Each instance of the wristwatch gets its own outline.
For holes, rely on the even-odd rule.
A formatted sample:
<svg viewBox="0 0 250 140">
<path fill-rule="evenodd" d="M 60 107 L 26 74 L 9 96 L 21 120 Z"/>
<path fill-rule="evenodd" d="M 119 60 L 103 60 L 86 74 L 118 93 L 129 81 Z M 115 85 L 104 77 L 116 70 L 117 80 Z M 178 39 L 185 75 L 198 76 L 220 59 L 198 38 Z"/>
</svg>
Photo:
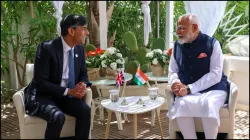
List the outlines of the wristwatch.
<svg viewBox="0 0 250 140">
<path fill-rule="evenodd" d="M 188 87 L 190 86 L 186 86 L 187 94 L 190 94 L 191 92 L 190 88 Z"/>
</svg>

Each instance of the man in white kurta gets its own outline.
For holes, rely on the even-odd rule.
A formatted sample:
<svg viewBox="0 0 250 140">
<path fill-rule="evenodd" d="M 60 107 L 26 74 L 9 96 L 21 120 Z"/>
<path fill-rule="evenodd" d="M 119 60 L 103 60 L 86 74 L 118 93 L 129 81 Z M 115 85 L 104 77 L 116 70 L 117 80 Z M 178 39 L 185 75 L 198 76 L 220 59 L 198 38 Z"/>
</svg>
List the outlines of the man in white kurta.
<svg viewBox="0 0 250 140">
<path fill-rule="evenodd" d="M 169 69 L 169 73 L 168 77 L 171 88 L 174 94 L 176 95 L 174 103 L 170 108 L 167 115 L 170 120 L 176 119 L 184 139 L 197 139 L 194 122 L 194 117 L 201 117 L 203 125 L 205 135 L 206 139 L 217 139 L 218 128 L 220 125 L 219 109 L 224 105 L 228 92 L 225 90 L 227 85 L 223 83 L 225 77 L 222 71 L 223 65 L 223 56 L 220 44 L 215 38 L 211 46 L 212 46 L 211 53 L 204 51 L 207 49 L 200 49 L 208 43 L 206 42 L 201 42 L 206 38 L 211 38 L 206 35 L 201 33 L 199 29 L 199 21 L 196 15 L 191 14 L 187 14 L 180 17 L 177 24 L 177 28 L 176 32 L 178 36 L 179 40 L 175 43 L 176 47 L 173 48 L 173 52 L 170 60 Z M 205 73 L 200 76 L 194 80 L 193 77 L 202 73 L 202 72 Z M 207 65 L 203 64 L 204 63 L 208 63 Z M 207 72 L 203 72 L 207 69 Z M 176 55 L 174 56 L 174 52 Z M 191 62 L 196 61 L 193 63 Z"/>
</svg>

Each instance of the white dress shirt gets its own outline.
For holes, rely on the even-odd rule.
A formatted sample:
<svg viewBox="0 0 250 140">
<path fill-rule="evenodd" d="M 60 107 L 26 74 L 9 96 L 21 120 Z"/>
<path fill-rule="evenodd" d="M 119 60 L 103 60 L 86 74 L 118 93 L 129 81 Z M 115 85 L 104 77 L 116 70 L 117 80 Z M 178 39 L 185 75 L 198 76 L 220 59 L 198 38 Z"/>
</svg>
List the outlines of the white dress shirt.
<svg viewBox="0 0 250 140">
<path fill-rule="evenodd" d="M 195 82 L 188 85 L 186 85 L 190 88 L 191 92 L 192 93 L 196 93 L 200 91 L 204 90 L 214 85 L 219 82 L 220 82 L 222 74 L 223 64 L 223 56 L 219 42 L 218 43 L 217 39 L 213 47 L 213 51 L 210 60 L 210 71 Z M 173 55 L 171 55 L 169 67 L 169 74 L 168 76 L 169 82 L 171 85 L 175 82 L 180 80 L 177 73 L 178 73 L 179 70 L 175 59 Z M 175 51 L 173 48 L 173 52 Z"/>
<path fill-rule="evenodd" d="M 64 40 L 63 37 L 61 37 L 63 46 L 63 68 L 62 77 L 61 84 L 60 84 L 62 87 L 68 87 L 69 69 L 69 52 L 71 48 L 67 44 Z M 66 89 L 63 95 L 66 96 L 68 92 L 68 88 L 66 88 Z M 72 49 L 74 50 L 74 46 Z"/>
</svg>

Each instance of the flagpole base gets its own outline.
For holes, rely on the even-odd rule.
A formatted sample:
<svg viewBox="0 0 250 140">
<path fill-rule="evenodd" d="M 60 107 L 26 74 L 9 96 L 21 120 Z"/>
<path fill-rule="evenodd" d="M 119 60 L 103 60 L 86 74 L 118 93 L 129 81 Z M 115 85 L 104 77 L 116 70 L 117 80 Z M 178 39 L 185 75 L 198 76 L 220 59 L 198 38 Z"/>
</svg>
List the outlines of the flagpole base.
<svg viewBox="0 0 250 140">
<path fill-rule="evenodd" d="M 138 104 L 144 104 L 144 102 L 141 98 L 141 96 L 137 103 Z"/>
<path fill-rule="evenodd" d="M 124 96 L 122 103 L 121 101 L 121 105 L 128 105 L 127 101 L 126 100 Z"/>
</svg>

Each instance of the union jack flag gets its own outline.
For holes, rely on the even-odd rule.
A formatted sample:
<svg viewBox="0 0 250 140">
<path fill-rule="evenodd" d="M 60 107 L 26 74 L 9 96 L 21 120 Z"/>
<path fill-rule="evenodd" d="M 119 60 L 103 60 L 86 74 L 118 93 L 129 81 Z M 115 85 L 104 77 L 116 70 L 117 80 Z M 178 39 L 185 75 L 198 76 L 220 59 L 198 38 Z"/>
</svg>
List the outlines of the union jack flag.
<svg viewBox="0 0 250 140">
<path fill-rule="evenodd" d="M 125 79 L 122 71 L 120 71 L 117 77 L 116 82 L 116 86 L 119 87 L 117 86 L 122 86 L 123 83 L 124 85 Z"/>
</svg>

